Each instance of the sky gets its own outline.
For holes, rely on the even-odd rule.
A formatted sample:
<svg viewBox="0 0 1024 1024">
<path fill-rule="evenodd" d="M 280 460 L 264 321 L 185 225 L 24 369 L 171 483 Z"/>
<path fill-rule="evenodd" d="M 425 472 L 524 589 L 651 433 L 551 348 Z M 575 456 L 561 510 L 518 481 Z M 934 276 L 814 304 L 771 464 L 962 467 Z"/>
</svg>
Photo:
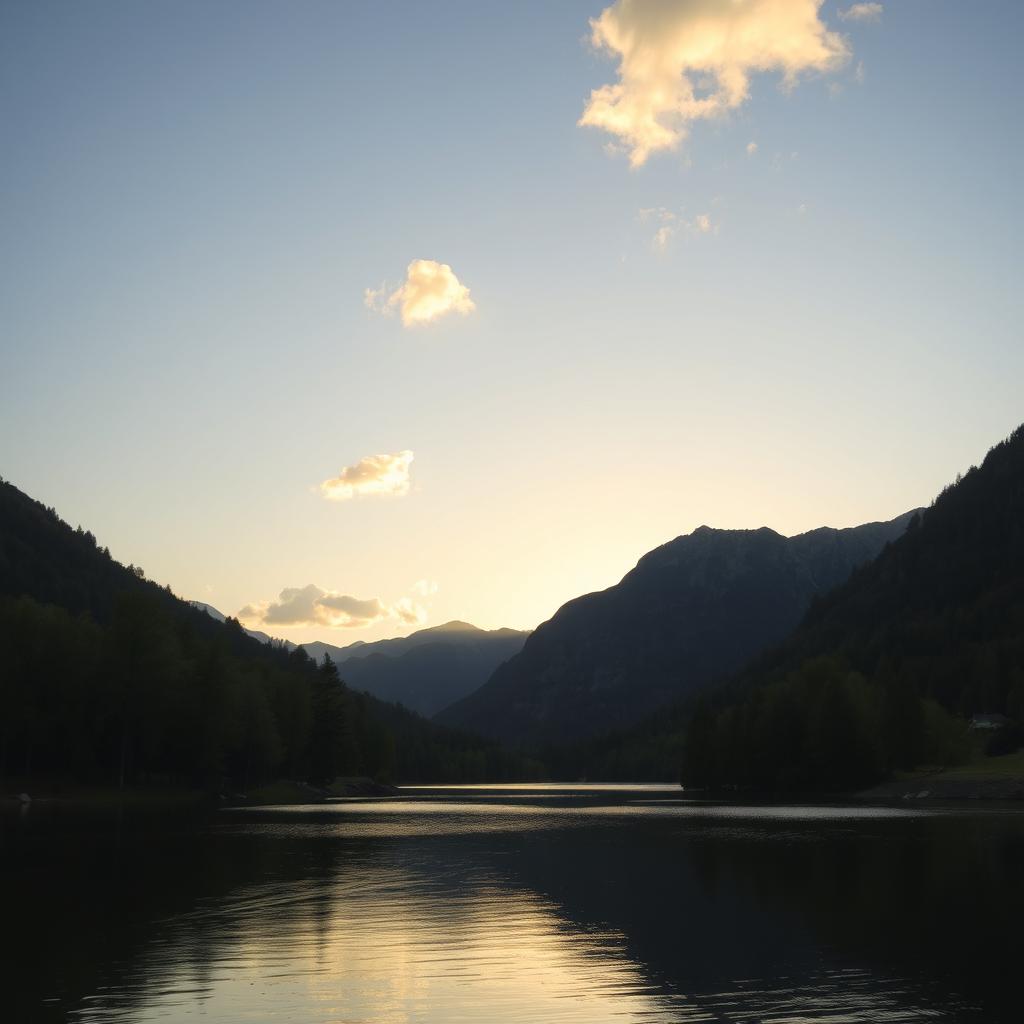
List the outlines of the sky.
<svg viewBox="0 0 1024 1024">
<path fill-rule="evenodd" d="M 1024 420 L 1020 269 L 1024 5 L 1013 1 L 891 0 L 881 3 L 751 0 L 375 3 L 3 2 L 0 24 L 0 474 L 162 584 L 293 642 L 371 640 L 458 618 L 486 627 L 533 628 L 572 596 L 613 585 L 646 551 L 700 525 L 794 532 L 887 519 L 923 504 Z"/>
</svg>

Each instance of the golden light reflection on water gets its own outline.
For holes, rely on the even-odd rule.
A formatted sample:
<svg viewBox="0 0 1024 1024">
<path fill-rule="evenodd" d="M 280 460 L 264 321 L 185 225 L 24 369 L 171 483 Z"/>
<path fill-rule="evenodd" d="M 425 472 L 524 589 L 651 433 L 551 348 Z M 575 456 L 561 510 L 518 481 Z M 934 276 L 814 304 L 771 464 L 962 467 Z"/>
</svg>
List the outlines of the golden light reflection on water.
<svg viewBox="0 0 1024 1024">
<path fill-rule="evenodd" d="M 670 798 L 651 805 L 649 790 L 616 801 L 572 799 L 564 806 L 508 789 L 460 795 L 449 790 L 414 798 L 228 812 L 218 830 L 231 856 L 250 857 L 245 885 L 209 898 L 162 922 L 128 972 L 118 970 L 70 1015 L 78 1021 L 194 1021 L 406 1022 L 495 1024 L 719 1021 L 772 1022 L 961 1019 L 927 1003 L 899 977 L 810 948 L 774 909 L 762 916 L 745 877 L 725 885 L 720 865 L 730 859 L 707 851 L 748 850 L 735 863 L 745 865 L 766 856 L 768 834 L 789 850 L 795 840 L 819 841 L 823 835 L 926 819 L 919 810 L 817 806 L 777 808 L 710 805 Z M 672 891 L 675 865 L 689 873 L 687 897 Z M 793 949 L 774 947 L 774 927 Z"/>
<path fill-rule="evenodd" d="M 141 972 L 147 989 L 143 1004 L 130 1015 L 133 1020 L 178 1020 L 200 1013 L 216 1021 L 293 1020 L 316 1021 L 517 1021 L 586 1022 L 678 1019 L 678 1000 L 653 991 L 639 967 L 624 953 L 622 936 L 611 930 L 584 932 L 570 928 L 542 898 L 495 887 L 454 892 L 448 877 L 434 884 L 394 866 L 371 877 L 362 874 L 283 890 L 272 887 L 181 919 L 152 951 Z M 196 963 L 190 955 L 190 934 L 198 926 L 232 933 L 232 944 L 212 961 Z M 109 1018 L 101 1004 L 80 1015 L 83 1022 Z"/>
</svg>

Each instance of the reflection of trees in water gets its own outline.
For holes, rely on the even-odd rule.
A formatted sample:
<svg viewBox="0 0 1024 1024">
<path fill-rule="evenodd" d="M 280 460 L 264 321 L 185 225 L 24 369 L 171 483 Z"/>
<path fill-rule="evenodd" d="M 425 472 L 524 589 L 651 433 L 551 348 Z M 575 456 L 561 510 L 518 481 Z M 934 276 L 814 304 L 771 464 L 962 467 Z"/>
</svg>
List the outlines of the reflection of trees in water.
<svg viewBox="0 0 1024 1024">
<path fill-rule="evenodd" d="M 47 822 L 44 808 L 35 808 L 23 823 L 2 822 L 4 877 L 20 879 L 6 894 L 7 935 L 18 939 L 5 967 L 20 982 L 5 991 L 14 1019 L 61 1019 L 85 997 L 105 989 L 105 1006 L 129 1013 L 175 971 L 200 997 L 213 991 L 217 964 L 247 945 L 269 950 L 307 941 L 324 967 L 340 913 L 353 914 L 362 899 L 392 900 L 398 914 L 413 905 L 415 920 L 431 919 L 453 936 L 472 935 L 489 900 L 553 912 L 568 936 L 621 933 L 627 953 L 657 990 L 709 996 L 734 989 L 737 979 L 760 979 L 797 989 L 828 973 L 861 967 L 898 1002 L 897 987 L 931 1004 L 956 989 L 999 1014 L 1014 996 L 1014 945 L 1004 939 L 1022 918 L 1024 887 L 1018 868 L 1024 848 L 1024 822 L 1018 817 L 973 817 L 761 824 L 704 819 L 614 820 L 592 827 L 556 828 L 442 836 L 333 838 L 315 822 L 337 822 L 329 816 L 304 816 L 267 832 L 234 824 L 209 829 L 201 822 L 139 814 Z M 63 998 L 41 1009 L 39 993 Z"/>
<path fill-rule="evenodd" d="M 5 878 L 19 880 L 4 893 L 5 934 L 11 941 L 4 959 L 5 1005 L 14 1020 L 60 1020 L 99 990 L 122 1013 L 133 1009 L 160 979 L 163 954 L 172 949 L 176 965 L 189 964 L 192 982 L 199 993 L 209 991 L 211 966 L 238 937 L 218 910 L 227 899 L 247 891 L 248 913 L 264 919 L 265 928 L 287 929 L 309 912 L 307 900 L 262 902 L 260 893 L 290 880 L 299 888 L 335 874 L 334 862 L 344 852 L 327 844 L 300 845 L 254 835 L 239 837 L 208 829 L 205 817 L 150 808 L 76 810 L 35 805 L 22 822 L 0 817 L 0 867 Z"/>
<path fill-rule="evenodd" d="M 949 1003 L 956 996 L 998 1018 L 1018 1005 L 1017 945 L 1005 938 L 1018 930 L 1024 908 L 1024 817 L 1016 814 L 797 824 L 744 828 L 698 827 L 694 822 L 664 828 L 567 833 L 558 837 L 559 856 L 546 857 L 543 842 L 525 841 L 521 855 L 508 860 L 512 878 L 553 901 L 566 917 L 582 927 L 610 927 L 623 932 L 629 952 L 658 984 L 693 993 L 721 991 L 738 978 L 787 978 L 794 987 L 828 970 L 864 967 L 884 985 L 896 980 L 930 1004 L 946 1005 L 957 1020 L 969 1019 L 970 1009 Z"/>
</svg>

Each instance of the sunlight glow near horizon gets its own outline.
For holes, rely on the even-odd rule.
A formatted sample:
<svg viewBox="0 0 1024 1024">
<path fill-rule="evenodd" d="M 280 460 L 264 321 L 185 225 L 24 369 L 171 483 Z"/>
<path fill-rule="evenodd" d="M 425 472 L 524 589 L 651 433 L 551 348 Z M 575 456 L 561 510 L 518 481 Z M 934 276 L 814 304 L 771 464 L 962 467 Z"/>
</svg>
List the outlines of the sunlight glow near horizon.
<svg viewBox="0 0 1024 1024">
<path fill-rule="evenodd" d="M 282 591 L 305 592 L 318 620 L 249 624 L 294 641 L 376 639 L 459 618 L 483 627 L 533 628 L 574 596 L 615 584 L 645 552 L 701 525 L 794 532 L 891 518 L 930 499 L 1024 419 L 1018 385 L 1024 374 L 1019 291 L 1022 84 L 1013 43 L 1024 27 L 1021 5 L 886 4 L 866 18 L 849 15 L 850 3 L 765 0 L 721 10 L 693 36 L 692 6 L 573 3 L 416 6 L 307 4 L 299 12 L 239 5 L 9 5 L 0 15 L 0 49 L 9 87 L 0 95 L 1 205 L 0 474 L 175 591 L 229 613 L 280 603 Z M 646 32 L 665 49 L 655 61 L 627 44 Z"/>
</svg>

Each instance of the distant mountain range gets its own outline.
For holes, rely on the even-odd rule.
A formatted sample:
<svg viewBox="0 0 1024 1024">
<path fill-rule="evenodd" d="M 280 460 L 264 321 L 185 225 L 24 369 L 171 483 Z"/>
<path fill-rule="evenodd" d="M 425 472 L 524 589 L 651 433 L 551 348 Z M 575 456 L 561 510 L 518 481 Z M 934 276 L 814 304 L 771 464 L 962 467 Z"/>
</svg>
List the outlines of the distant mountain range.
<svg viewBox="0 0 1024 1024">
<path fill-rule="evenodd" d="M 529 637 L 519 653 L 497 668 L 486 684 L 437 715 L 438 721 L 527 747 L 537 748 L 580 740 L 629 725 L 738 668 L 758 653 L 783 639 L 798 623 L 815 597 L 843 582 L 854 568 L 869 561 L 905 530 L 914 513 L 909 512 L 891 521 L 838 530 L 824 527 L 789 539 L 771 530 L 718 530 L 703 526 L 648 553 L 618 585 L 571 600 Z"/>
<path fill-rule="evenodd" d="M 142 568 L 117 562 L 89 531 L 69 526 L 56 513 L 0 479 L 0 774 L 108 783 L 148 784 L 153 778 L 203 786 L 244 786 L 275 778 L 328 780 L 327 767 L 336 774 L 381 775 L 407 781 L 483 781 L 524 778 L 540 770 L 486 742 L 442 727 L 411 711 L 340 686 L 330 669 L 316 667 L 305 652 L 266 642 L 266 634 L 248 634 L 213 608 L 177 598 L 170 589 L 145 578 Z M 462 638 L 470 632 L 461 623 L 452 631 Z M 355 653 L 378 645 L 356 645 Z"/>
<path fill-rule="evenodd" d="M 477 689 L 490 677 L 496 667 L 521 649 L 529 633 L 507 628 L 486 631 L 466 622 L 454 620 L 442 625 L 419 630 L 405 637 L 370 642 L 358 641 L 342 647 L 315 640 L 301 645 L 308 655 L 320 663 L 326 653 L 339 666 L 341 676 L 349 686 L 388 702 L 398 703 L 429 718 Z M 277 640 L 260 631 L 244 630 L 248 635 L 263 642 L 281 643 L 290 650 L 297 646 L 287 641 Z M 194 601 L 193 605 L 221 622 L 226 616 L 210 605 Z"/>
<path fill-rule="evenodd" d="M 455 620 L 442 625 L 417 631 L 406 637 L 337 647 L 320 642 L 303 644 L 306 653 L 320 661 L 325 653 L 338 663 L 341 676 L 352 688 L 367 692 L 382 700 L 400 703 L 410 709 L 430 717 L 479 688 L 501 663 L 519 653 L 529 633 L 508 628 L 484 630 L 465 622 Z"/>
</svg>

